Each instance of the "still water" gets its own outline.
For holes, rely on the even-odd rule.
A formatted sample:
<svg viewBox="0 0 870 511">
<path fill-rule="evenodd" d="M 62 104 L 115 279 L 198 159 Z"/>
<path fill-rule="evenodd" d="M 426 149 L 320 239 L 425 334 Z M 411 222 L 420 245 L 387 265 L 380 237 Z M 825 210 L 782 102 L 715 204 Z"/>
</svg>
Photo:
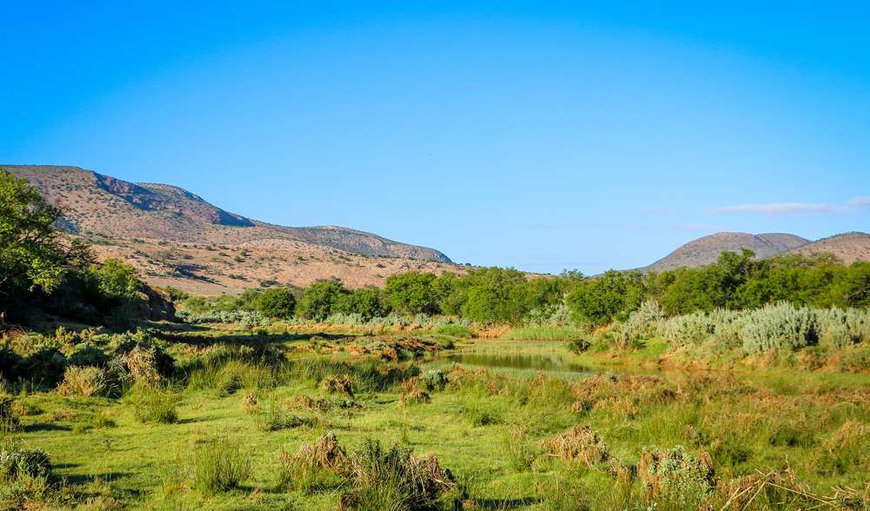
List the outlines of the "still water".
<svg viewBox="0 0 870 511">
<path fill-rule="evenodd" d="M 573 373 L 577 375 L 589 375 L 594 374 L 586 367 L 569 361 L 559 354 L 549 354 L 514 352 L 458 352 L 444 357 L 449 361 L 469 366 L 550 372 Z"/>
</svg>

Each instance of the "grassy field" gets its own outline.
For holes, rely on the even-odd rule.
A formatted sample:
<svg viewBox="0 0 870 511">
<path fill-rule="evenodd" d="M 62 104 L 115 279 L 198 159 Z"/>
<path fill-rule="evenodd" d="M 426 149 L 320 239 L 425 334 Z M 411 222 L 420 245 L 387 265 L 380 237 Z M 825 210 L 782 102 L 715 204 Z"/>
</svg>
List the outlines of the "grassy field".
<svg viewBox="0 0 870 511">
<path fill-rule="evenodd" d="M 2 437 L 4 449 L 40 448 L 50 455 L 53 467 L 45 488 L 32 481 L 0 491 L 4 506 L 15 509 L 29 499 L 35 509 L 71 508 L 90 509 L 425 509 L 439 499 L 440 508 L 553 510 L 610 509 L 836 509 L 868 509 L 870 461 L 870 376 L 859 374 L 798 372 L 786 370 L 697 372 L 673 371 L 659 372 L 570 352 L 559 341 L 485 340 L 405 337 L 254 335 L 211 330 L 168 345 L 178 364 L 174 376 L 148 383 L 136 382 L 118 397 L 83 397 L 87 392 L 69 382 L 48 393 L 12 387 L 11 407 L 20 426 Z M 430 492 L 433 501 L 413 501 L 365 491 L 366 485 L 387 488 L 370 461 L 389 459 L 366 450 L 368 439 L 413 450 L 415 463 L 436 454 L 438 467 L 451 471 L 450 481 Z M 336 462 L 337 470 L 302 464 L 298 451 L 332 433 L 350 461 Z"/>
</svg>

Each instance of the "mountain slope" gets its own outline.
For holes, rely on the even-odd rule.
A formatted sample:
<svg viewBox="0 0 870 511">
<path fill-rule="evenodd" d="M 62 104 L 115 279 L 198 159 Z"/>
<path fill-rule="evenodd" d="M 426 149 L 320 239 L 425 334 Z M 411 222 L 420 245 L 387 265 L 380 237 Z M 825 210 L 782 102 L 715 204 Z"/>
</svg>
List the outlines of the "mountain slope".
<svg viewBox="0 0 870 511">
<path fill-rule="evenodd" d="M 350 287 L 381 284 L 391 274 L 412 269 L 438 272 L 456 268 L 444 254 L 434 249 L 401 243 L 373 234 L 341 227 L 284 227 L 257 221 L 216 207 L 193 193 L 171 185 L 129 182 L 76 167 L 52 166 L 2 165 L 3 169 L 25 179 L 49 201 L 63 210 L 62 228 L 92 243 L 98 256 L 122 258 L 135 264 L 151 283 L 202 293 L 236 292 L 249 287 L 284 284 L 305 285 L 319 278 L 340 278 Z"/>
</svg>

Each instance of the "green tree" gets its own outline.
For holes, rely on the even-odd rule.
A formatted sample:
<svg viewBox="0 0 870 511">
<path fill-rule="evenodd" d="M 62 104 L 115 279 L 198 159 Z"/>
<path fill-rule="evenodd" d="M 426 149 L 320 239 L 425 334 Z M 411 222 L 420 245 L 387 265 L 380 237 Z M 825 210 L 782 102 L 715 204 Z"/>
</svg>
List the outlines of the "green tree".
<svg viewBox="0 0 870 511">
<path fill-rule="evenodd" d="M 285 319 L 293 316 L 296 308 L 296 299 L 291 289 L 281 288 L 263 290 L 257 296 L 254 303 L 257 311 L 270 318 L 274 318 Z"/>
<path fill-rule="evenodd" d="M 523 293 L 523 287 L 526 283 L 525 275 L 521 272 L 512 268 L 484 268 L 470 271 L 466 277 L 467 283 L 467 298 L 461 309 L 462 316 L 472 320 L 486 323 L 505 322 L 518 322 L 529 309 L 527 301 Z"/>
<path fill-rule="evenodd" d="M 96 278 L 99 290 L 106 299 L 113 300 L 122 300 L 135 297 L 142 288 L 143 284 L 138 278 L 137 273 L 134 267 L 128 264 L 115 259 L 108 259 L 101 264 L 92 266 L 91 271 Z"/>
<path fill-rule="evenodd" d="M 32 291 L 38 287 L 49 293 L 59 285 L 66 270 L 70 252 L 58 235 L 54 225 L 60 217 L 60 211 L 46 202 L 35 188 L 28 186 L 26 181 L 0 169 L 0 299 L 6 298 L 18 291 Z"/>
<path fill-rule="evenodd" d="M 409 272 L 391 276 L 387 279 L 385 289 L 385 297 L 390 306 L 397 312 L 401 314 L 439 314 L 438 298 L 432 286 L 437 277 L 432 273 Z"/>
<path fill-rule="evenodd" d="M 302 298 L 299 301 L 296 308 L 296 313 L 299 317 L 320 321 L 324 320 L 332 313 L 335 306 L 341 296 L 347 293 L 340 282 L 329 280 L 321 280 L 314 283 L 304 290 Z"/>
</svg>

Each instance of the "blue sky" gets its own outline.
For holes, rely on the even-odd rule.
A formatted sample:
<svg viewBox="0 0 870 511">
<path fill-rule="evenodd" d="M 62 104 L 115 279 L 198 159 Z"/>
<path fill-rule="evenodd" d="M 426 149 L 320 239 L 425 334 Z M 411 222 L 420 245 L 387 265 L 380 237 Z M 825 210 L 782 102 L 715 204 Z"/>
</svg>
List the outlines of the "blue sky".
<svg viewBox="0 0 870 511">
<path fill-rule="evenodd" d="M 164 182 L 183 186 L 222 207 L 254 218 L 284 225 L 342 225 L 440 249 L 459 262 L 553 272 L 576 267 L 587 273 L 646 265 L 687 240 L 717 231 L 790 232 L 813 239 L 848 230 L 867 230 L 870 211 L 870 8 L 866 2 L 423 2 L 307 2 L 1 1 L 0 163 L 72 164 L 133 181 Z"/>
</svg>

